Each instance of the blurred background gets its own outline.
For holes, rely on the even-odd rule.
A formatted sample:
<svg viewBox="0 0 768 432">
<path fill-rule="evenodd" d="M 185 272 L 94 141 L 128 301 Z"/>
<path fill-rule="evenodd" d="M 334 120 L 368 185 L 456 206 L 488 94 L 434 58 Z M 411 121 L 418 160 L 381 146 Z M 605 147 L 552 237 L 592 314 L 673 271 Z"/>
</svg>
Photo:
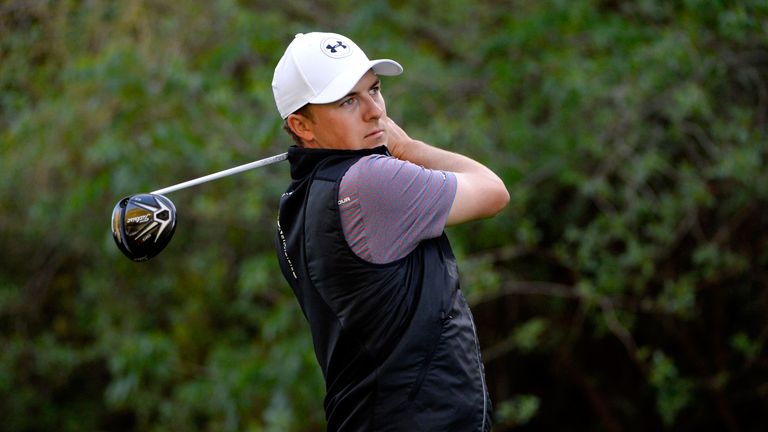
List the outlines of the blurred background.
<svg viewBox="0 0 768 432">
<path fill-rule="evenodd" d="M 474 309 L 496 415 L 495 431 L 764 431 L 768 426 L 768 12 L 766 0 L 721 1 L 501 0 L 358 1 L 166 0 L 4 0 L 0 6 L 0 431 L 323 431 L 323 384 L 304 317 L 279 271 L 273 248 L 277 201 L 288 183 L 288 164 L 275 165 L 170 194 L 178 210 L 178 227 L 172 243 L 153 261 L 133 264 L 117 250 L 108 228 L 112 207 L 123 196 L 152 190 L 284 151 L 290 143 L 273 104 L 270 83 L 274 66 L 295 33 L 319 30 L 340 32 L 354 39 L 372 57 L 390 57 L 404 65 L 405 74 L 382 82 L 389 112 L 412 136 L 481 160 L 505 179 L 513 199 L 497 218 L 448 229 L 461 267 L 463 288 Z"/>
</svg>

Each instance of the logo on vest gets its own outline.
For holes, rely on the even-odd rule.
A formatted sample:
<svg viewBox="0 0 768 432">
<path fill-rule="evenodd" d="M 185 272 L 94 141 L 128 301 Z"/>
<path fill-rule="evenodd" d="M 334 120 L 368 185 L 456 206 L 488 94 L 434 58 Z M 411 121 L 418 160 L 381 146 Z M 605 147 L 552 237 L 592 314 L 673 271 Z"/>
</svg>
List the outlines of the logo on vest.
<svg viewBox="0 0 768 432">
<path fill-rule="evenodd" d="M 351 198 L 349 197 L 345 197 L 345 198 L 338 200 L 338 205 L 342 205 L 351 201 Z"/>
<path fill-rule="evenodd" d="M 344 41 L 337 38 L 328 38 L 322 41 L 321 45 L 323 53 L 332 58 L 341 58 L 346 57 L 352 54 L 352 50 L 350 46 L 349 42 Z"/>
</svg>

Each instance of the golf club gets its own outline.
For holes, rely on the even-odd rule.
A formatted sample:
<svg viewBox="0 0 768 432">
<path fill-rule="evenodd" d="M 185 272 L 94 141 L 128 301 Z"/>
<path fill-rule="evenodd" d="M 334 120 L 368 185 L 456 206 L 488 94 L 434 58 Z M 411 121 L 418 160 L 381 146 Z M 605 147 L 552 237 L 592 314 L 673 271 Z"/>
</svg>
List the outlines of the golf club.
<svg viewBox="0 0 768 432">
<path fill-rule="evenodd" d="M 113 237 L 119 249 L 129 258 L 134 261 L 147 261 L 162 251 L 170 241 L 176 226 L 176 209 L 174 205 L 164 194 L 172 192 L 256 168 L 276 163 L 287 159 L 287 152 L 221 171 L 151 192 L 127 196 L 121 199 L 115 206 L 112 213 L 111 226 Z"/>
</svg>

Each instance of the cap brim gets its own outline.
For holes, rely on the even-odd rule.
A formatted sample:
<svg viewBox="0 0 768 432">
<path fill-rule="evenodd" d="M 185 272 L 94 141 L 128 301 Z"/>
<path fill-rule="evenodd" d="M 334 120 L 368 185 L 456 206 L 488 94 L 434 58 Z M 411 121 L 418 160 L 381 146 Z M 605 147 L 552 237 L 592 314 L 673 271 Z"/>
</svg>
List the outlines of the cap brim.
<svg viewBox="0 0 768 432">
<path fill-rule="evenodd" d="M 374 74 L 385 76 L 395 76 L 401 74 L 403 70 L 402 66 L 394 60 L 386 59 L 380 59 L 366 62 L 358 68 L 350 70 L 338 76 L 320 93 L 309 101 L 309 103 L 318 104 L 330 103 L 339 100 L 348 95 L 358 82 L 369 70 L 373 70 Z"/>
<path fill-rule="evenodd" d="M 371 67 L 377 75 L 389 76 L 393 76 L 400 75 L 403 71 L 402 66 L 397 62 L 393 60 L 389 59 L 379 59 L 371 61 Z"/>
</svg>

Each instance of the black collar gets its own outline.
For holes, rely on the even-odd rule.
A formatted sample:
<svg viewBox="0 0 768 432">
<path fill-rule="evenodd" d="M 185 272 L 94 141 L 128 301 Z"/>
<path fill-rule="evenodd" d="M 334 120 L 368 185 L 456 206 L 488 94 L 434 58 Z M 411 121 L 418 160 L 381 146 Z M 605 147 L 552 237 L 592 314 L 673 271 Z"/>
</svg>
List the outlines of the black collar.
<svg viewBox="0 0 768 432">
<path fill-rule="evenodd" d="M 325 149 L 315 149 L 303 148 L 293 145 L 288 150 L 288 160 L 291 166 L 291 179 L 300 179 L 308 175 L 312 172 L 319 162 L 331 156 L 354 157 L 360 157 L 375 154 L 389 155 L 387 148 L 384 145 L 369 149 L 351 150 Z"/>
</svg>

